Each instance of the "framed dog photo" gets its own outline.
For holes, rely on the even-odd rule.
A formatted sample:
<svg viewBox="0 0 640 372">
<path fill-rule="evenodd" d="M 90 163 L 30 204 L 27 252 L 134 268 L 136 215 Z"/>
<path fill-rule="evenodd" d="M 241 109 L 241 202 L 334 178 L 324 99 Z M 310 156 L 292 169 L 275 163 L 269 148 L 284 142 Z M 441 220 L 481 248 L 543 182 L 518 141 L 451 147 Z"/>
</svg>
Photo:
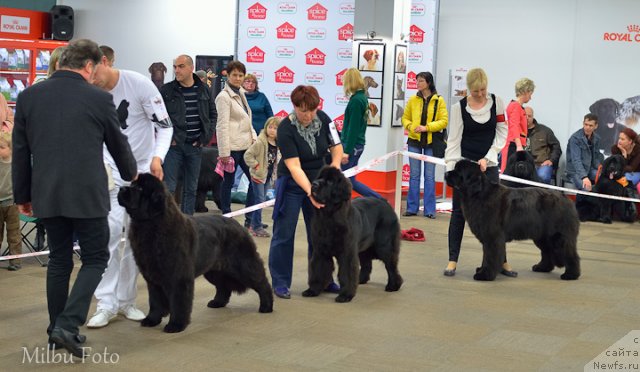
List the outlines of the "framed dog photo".
<svg viewBox="0 0 640 372">
<path fill-rule="evenodd" d="M 383 72 L 378 72 L 364 71 L 360 73 L 362 74 L 365 85 L 365 95 L 369 98 L 382 98 L 382 86 Z"/>
<path fill-rule="evenodd" d="M 381 99 L 369 99 L 369 109 L 367 119 L 367 125 L 372 126 L 381 126 L 381 107 L 382 109 Z"/>
<path fill-rule="evenodd" d="M 360 71 L 383 71 L 384 61 L 385 43 L 368 43 L 364 42 L 359 44 L 358 57 L 358 66 Z"/>
<path fill-rule="evenodd" d="M 402 117 L 404 114 L 405 108 L 405 104 L 404 100 L 394 100 L 393 103 L 392 119 L 391 123 L 391 127 L 402 127 Z"/>
<path fill-rule="evenodd" d="M 407 46 L 403 45 L 395 45 L 395 59 L 394 72 L 399 73 L 406 73 L 407 59 Z"/>
<path fill-rule="evenodd" d="M 394 74 L 393 91 L 393 99 L 396 100 L 404 100 L 405 98 L 406 84 L 406 74 L 402 73 L 396 73 Z"/>
</svg>

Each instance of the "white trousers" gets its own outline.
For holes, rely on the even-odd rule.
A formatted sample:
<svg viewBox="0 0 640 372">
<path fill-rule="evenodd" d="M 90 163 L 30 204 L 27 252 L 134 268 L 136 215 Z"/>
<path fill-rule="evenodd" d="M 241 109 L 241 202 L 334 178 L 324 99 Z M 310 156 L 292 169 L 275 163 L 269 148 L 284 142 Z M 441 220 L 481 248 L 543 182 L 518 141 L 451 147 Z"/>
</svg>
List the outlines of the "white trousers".
<svg viewBox="0 0 640 372">
<path fill-rule="evenodd" d="M 137 294 L 136 282 L 139 271 L 131 250 L 130 242 L 127 238 L 129 224 L 128 223 L 128 216 L 125 209 L 117 203 L 117 197 L 119 187 L 115 187 L 110 192 L 110 199 L 111 209 L 108 216 L 108 220 L 110 231 L 109 248 L 110 256 L 107 268 L 94 294 L 98 300 L 97 309 L 117 313 L 119 309 L 128 305 L 134 305 Z M 123 237 L 125 240 L 125 244 L 121 244 Z"/>
</svg>

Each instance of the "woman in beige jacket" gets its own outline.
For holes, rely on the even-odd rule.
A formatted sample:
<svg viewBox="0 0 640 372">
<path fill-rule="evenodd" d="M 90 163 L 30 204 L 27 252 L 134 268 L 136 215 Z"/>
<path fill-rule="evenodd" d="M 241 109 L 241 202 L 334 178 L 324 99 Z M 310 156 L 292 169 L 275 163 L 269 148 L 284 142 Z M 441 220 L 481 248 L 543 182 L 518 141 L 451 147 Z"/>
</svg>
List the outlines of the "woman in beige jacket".
<svg viewBox="0 0 640 372">
<path fill-rule="evenodd" d="M 249 169 L 244 159 L 244 152 L 256 141 L 257 136 L 252 126 L 251 110 L 246 99 L 242 85 L 246 71 L 244 64 L 238 61 L 231 61 L 226 68 L 228 76 L 227 84 L 217 97 L 215 101 L 218 114 L 216 130 L 220 162 L 233 164 L 233 172 L 225 172 L 221 192 L 221 204 L 223 213 L 231 213 L 231 189 L 233 185 L 236 167 L 240 166 L 244 174 L 250 179 Z M 254 205 L 254 196 L 253 189 L 250 184 L 247 194 L 246 207 Z M 251 220 L 251 213 L 247 213 L 244 226 L 249 227 Z"/>
</svg>

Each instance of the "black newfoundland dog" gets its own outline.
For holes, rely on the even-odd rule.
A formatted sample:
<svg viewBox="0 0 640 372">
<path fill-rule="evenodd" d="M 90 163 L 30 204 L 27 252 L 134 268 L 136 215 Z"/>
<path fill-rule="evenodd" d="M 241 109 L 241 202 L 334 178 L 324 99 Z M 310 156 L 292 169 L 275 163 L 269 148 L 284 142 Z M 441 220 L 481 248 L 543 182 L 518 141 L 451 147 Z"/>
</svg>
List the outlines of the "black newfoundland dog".
<svg viewBox="0 0 640 372">
<path fill-rule="evenodd" d="M 576 246 L 580 223 L 573 203 L 559 192 L 538 188 L 510 188 L 490 181 L 480 169 L 477 164 L 467 160 L 461 160 L 456 165 L 454 170 L 446 174 L 446 182 L 461 193 L 461 202 L 462 210 L 471 230 L 483 246 L 483 255 L 482 266 L 475 271 L 474 280 L 494 280 L 505 258 L 505 243 L 514 240 L 532 239 L 541 252 L 541 259 L 531 270 L 538 272 L 550 272 L 556 267 L 565 267 L 565 271 L 560 278 L 566 280 L 576 280 L 580 275 L 580 264 Z"/>
<path fill-rule="evenodd" d="M 603 198 L 585 196 L 577 199 L 576 206 L 581 221 L 596 221 L 608 224 L 612 224 L 612 218 L 615 217 L 624 222 L 634 222 L 637 215 L 635 203 Z M 632 185 L 624 177 L 624 166 L 626 162 L 622 155 L 614 155 L 609 157 L 603 162 L 600 174 L 592 192 L 615 196 L 636 198 Z"/>
<path fill-rule="evenodd" d="M 504 174 L 530 181 L 541 182 L 537 174 L 535 166 L 535 161 L 532 155 L 527 151 L 517 151 L 508 158 Z M 528 187 L 528 185 L 507 181 L 502 181 L 505 186 L 514 187 Z"/>
<path fill-rule="evenodd" d="M 183 331 L 190 322 L 194 292 L 194 279 L 202 275 L 216 287 L 216 295 L 207 305 L 212 308 L 224 307 L 228 303 L 232 291 L 242 293 L 250 288 L 256 291 L 260 298 L 259 311 L 263 313 L 272 312 L 273 294 L 265 273 L 264 264 L 249 233 L 235 220 L 219 216 L 209 216 L 187 217 L 180 212 L 173 198 L 161 181 L 149 174 L 141 174 L 130 186 L 121 188 L 118 195 L 118 203 L 125 207 L 131 218 L 129 237 L 133 253 L 140 270 L 148 285 L 150 310 L 146 318 L 141 322 L 142 326 L 151 327 L 158 325 L 164 316 L 170 315 L 169 323 L 163 328 L 165 332 L 173 333 Z"/>
<path fill-rule="evenodd" d="M 400 240 L 400 225 L 395 212 L 385 200 L 370 197 L 351 200 L 351 183 L 338 169 L 325 165 L 312 185 L 312 194 L 315 200 L 326 206 L 315 210 L 311 228 L 312 256 L 309 262 L 309 288 L 301 294 L 306 297 L 318 296 L 331 282 L 334 268 L 333 257 L 338 261 L 338 278 L 341 288 L 335 302 L 350 302 L 355 295 L 358 283 L 363 284 L 369 282 L 373 259 L 379 259 L 384 263 L 389 277 L 385 291 L 398 291 L 404 281 L 398 271 L 398 264 Z"/>
</svg>

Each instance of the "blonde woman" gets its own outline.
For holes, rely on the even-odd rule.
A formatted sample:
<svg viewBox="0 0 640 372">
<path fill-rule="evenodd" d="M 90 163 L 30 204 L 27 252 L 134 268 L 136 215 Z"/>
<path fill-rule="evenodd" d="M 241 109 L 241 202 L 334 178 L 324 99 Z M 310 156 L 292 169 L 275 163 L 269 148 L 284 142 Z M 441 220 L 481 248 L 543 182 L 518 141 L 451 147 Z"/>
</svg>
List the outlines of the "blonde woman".
<svg viewBox="0 0 640 372">
<path fill-rule="evenodd" d="M 367 122 L 369 107 L 369 103 L 365 93 L 365 84 L 363 78 L 358 69 L 352 67 L 346 71 L 343 77 L 343 87 L 345 95 L 350 98 L 345 111 L 343 128 L 341 134 L 341 139 L 343 146 L 343 153 L 341 165 L 342 171 L 358 165 L 359 159 L 363 153 L 366 139 Z M 364 184 L 356 180 L 355 176 L 349 177 L 354 191 L 363 196 L 382 198 L 380 195 Z"/>
<path fill-rule="evenodd" d="M 535 88 L 534 82 L 526 77 L 516 81 L 515 88 L 516 99 L 510 102 L 506 109 L 506 113 L 508 121 L 508 133 L 506 143 L 501 152 L 501 171 L 503 173 L 509 156 L 517 151 L 523 151 L 526 145 L 528 126 L 527 116 L 523 106 L 530 101 Z"/>
</svg>

